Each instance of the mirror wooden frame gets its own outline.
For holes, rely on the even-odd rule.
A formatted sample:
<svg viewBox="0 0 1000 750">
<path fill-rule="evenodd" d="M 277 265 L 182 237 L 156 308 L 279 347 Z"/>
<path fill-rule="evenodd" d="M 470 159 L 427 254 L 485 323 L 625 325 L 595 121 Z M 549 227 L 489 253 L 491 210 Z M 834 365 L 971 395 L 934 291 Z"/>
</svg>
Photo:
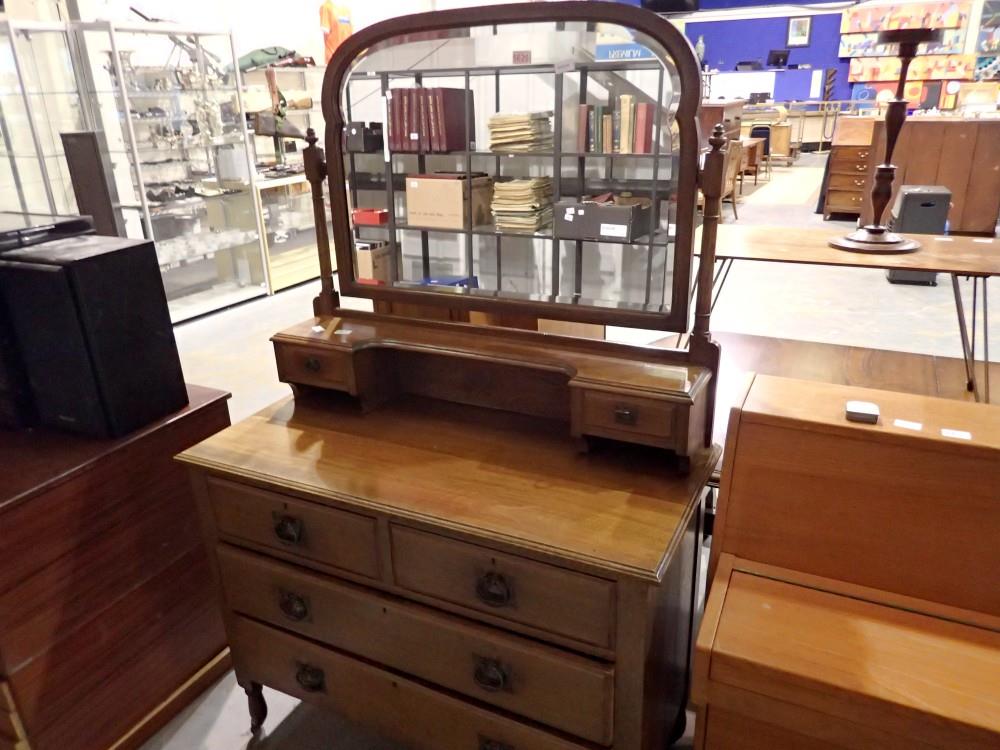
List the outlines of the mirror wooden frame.
<svg viewBox="0 0 1000 750">
<path fill-rule="evenodd" d="M 326 126 L 327 175 L 340 294 L 392 303 L 439 306 L 462 310 L 539 317 L 571 321 L 681 332 L 688 330 L 694 231 L 698 183 L 700 137 L 697 118 L 701 93 L 700 72 L 696 55 L 688 39 L 665 19 L 640 8 L 608 2 L 584 2 L 572 0 L 554 3 L 524 3 L 421 13 L 387 20 L 361 30 L 343 42 L 330 61 L 323 81 L 322 105 Z M 374 286 L 356 282 L 344 162 L 345 121 L 340 97 L 352 66 L 365 51 L 395 36 L 475 26 L 519 24 L 531 22 L 578 22 L 615 24 L 640 32 L 659 44 L 671 57 L 682 87 L 676 117 L 679 134 L 676 238 L 674 243 L 673 280 L 670 308 L 667 312 L 578 305 L 550 301 L 510 299 L 499 296 L 429 293 L 425 290 Z M 332 295 L 332 275 L 324 282 L 324 292 Z"/>
</svg>

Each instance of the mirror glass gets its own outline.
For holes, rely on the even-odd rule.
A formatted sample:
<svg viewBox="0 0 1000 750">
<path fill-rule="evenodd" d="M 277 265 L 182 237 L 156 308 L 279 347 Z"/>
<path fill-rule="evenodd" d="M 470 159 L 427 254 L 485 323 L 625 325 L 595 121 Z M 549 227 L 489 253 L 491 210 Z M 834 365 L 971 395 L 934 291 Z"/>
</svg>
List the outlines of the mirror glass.
<svg viewBox="0 0 1000 750">
<path fill-rule="evenodd" d="M 678 130 L 675 122 L 681 87 L 674 61 L 660 45 L 639 32 L 616 25 L 575 22 L 536 22 L 512 25 L 487 25 L 394 37 L 364 51 L 345 78 L 340 94 L 346 130 L 344 161 L 354 247 L 354 275 L 359 283 L 421 289 L 430 294 L 473 295 L 660 313 L 668 313 L 673 289 L 678 181 Z"/>
</svg>

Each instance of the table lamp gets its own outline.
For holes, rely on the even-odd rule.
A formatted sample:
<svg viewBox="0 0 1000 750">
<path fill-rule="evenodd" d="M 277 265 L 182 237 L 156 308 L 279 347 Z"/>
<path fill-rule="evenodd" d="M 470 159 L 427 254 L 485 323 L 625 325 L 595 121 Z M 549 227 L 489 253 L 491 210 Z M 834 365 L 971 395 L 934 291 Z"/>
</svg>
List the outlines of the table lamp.
<svg viewBox="0 0 1000 750">
<path fill-rule="evenodd" d="M 873 207 L 873 223 L 858 229 L 847 236 L 830 241 L 831 247 L 853 252 L 880 253 L 895 253 L 912 252 L 920 247 L 919 243 L 892 232 L 882 223 L 884 214 L 892 195 L 892 189 L 896 168 L 890 161 L 899 135 L 907 115 L 907 101 L 903 96 L 909 67 L 919 44 L 942 40 L 941 29 L 913 29 L 898 29 L 879 32 L 878 44 L 898 44 L 901 63 L 901 71 L 894 99 L 889 102 L 886 117 L 886 149 L 883 163 L 876 168 L 875 180 L 871 195 Z"/>
</svg>

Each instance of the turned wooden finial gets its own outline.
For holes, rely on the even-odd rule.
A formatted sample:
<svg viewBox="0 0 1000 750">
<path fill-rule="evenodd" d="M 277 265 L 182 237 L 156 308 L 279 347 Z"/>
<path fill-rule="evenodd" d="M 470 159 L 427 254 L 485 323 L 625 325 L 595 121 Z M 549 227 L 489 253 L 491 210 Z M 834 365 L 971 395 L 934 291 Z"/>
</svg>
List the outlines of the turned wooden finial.
<svg viewBox="0 0 1000 750">
<path fill-rule="evenodd" d="M 708 340 L 709 336 L 713 274 L 714 270 L 717 227 L 721 217 L 721 201 L 724 185 L 726 154 L 723 148 L 728 143 L 723 125 L 717 123 L 708 142 L 712 149 L 706 154 L 699 181 L 704 200 L 704 207 L 700 261 L 693 330 L 693 337 Z"/>
<path fill-rule="evenodd" d="M 311 188 L 314 218 L 317 238 L 317 247 L 320 272 L 321 292 L 313 301 L 314 315 L 319 316 L 330 316 L 339 306 L 339 296 L 334 286 L 332 256 L 327 227 L 326 207 L 324 198 L 323 187 L 327 174 L 327 168 L 324 151 L 317 146 L 318 138 L 313 128 L 308 128 L 306 134 L 307 147 L 303 151 L 305 174 Z"/>
</svg>

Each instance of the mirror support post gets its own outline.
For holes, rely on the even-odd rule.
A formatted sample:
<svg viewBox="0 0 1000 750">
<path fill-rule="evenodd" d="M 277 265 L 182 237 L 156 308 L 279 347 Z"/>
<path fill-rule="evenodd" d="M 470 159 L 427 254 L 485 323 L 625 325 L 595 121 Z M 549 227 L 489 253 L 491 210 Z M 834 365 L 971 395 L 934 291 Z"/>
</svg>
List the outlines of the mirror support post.
<svg viewBox="0 0 1000 750">
<path fill-rule="evenodd" d="M 313 301 L 314 316 L 333 316 L 339 305 L 339 296 L 334 285 L 331 248 L 327 226 L 327 218 L 322 186 L 327 176 L 327 168 L 324 151 L 317 146 L 318 139 L 313 128 L 308 128 L 306 138 L 309 145 L 303 150 L 303 154 L 306 177 L 311 187 L 313 211 L 316 233 L 321 285 L 320 293 Z"/>
<path fill-rule="evenodd" d="M 723 149 L 727 142 L 722 124 L 716 124 L 709 142 L 711 149 L 705 158 L 704 166 L 699 175 L 699 184 L 704 197 L 704 208 L 694 321 L 689 346 L 691 360 L 709 369 L 717 378 L 722 350 L 717 342 L 712 341 L 710 330 L 710 320 L 712 309 L 713 277 L 716 254 L 717 228 L 721 217 L 721 202 L 724 186 L 727 153 Z M 711 387 L 709 392 L 706 416 L 705 441 L 706 448 L 711 444 L 715 409 L 716 387 Z"/>
</svg>

